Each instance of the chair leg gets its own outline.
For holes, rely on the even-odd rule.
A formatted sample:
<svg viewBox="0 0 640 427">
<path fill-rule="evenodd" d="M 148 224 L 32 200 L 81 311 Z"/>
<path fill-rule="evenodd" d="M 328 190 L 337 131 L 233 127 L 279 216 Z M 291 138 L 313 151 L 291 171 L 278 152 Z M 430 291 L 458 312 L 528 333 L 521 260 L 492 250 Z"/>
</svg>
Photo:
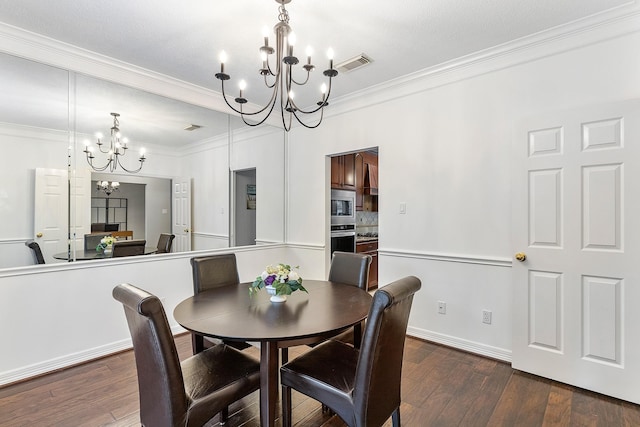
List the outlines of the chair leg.
<svg viewBox="0 0 640 427">
<path fill-rule="evenodd" d="M 392 426 L 395 427 L 400 427 L 400 407 L 397 407 L 392 414 Z"/>
<path fill-rule="evenodd" d="M 228 421 L 229 409 L 227 405 L 220 413 L 220 424 L 223 425 Z"/>
<path fill-rule="evenodd" d="M 283 347 L 281 350 L 281 364 L 283 365 L 288 362 L 288 349 L 287 347 Z"/>
<path fill-rule="evenodd" d="M 198 334 L 193 333 L 191 334 L 192 338 L 192 347 L 193 353 L 194 355 L 204 351 L 204 338 L 203 336 Z"/>
<path fill-rule="evenodd" d="M 292 423 L 292 419 L 291 396 L 291 388 L 283 385 L 282 388 L 282 427 L 291 427 Z"/>
</svg>

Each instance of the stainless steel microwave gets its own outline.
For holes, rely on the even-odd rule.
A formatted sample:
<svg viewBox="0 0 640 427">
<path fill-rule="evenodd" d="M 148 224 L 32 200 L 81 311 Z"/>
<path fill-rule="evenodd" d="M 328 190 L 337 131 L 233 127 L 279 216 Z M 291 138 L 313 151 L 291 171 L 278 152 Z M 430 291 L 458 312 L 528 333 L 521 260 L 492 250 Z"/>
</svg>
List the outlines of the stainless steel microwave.
<svg viewBox="0 0 640 427">
<path fill-rule="evenodd" d="M 355 191 L 331 189 L 331 225 L 346 224 L 355 224 L 356 220 L 355 195 Z"/>
</svg>

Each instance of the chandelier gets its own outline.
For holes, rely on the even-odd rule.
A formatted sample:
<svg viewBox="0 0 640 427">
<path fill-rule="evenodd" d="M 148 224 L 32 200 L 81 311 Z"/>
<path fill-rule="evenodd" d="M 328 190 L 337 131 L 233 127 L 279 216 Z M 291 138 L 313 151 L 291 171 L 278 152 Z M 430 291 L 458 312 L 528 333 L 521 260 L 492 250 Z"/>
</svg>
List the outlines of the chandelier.
<svg viewBox="0 0 640 427">
<path fill-rule="evenodd" d="M 144 149 L 141 149 L 139 158 L 140 166 L 135 170 L 128 170 L 121 162 L 121 157 L 124 157 L 128 148 L 128 139 L 121 137 L 118 118 L 120 114 L 112 112 L 113 120 L 113 125 L 110 130 L 110 139 L 108 147 L 103 148 L 103 145 L 107 145 L 102 141 L 103 136 L 100 132 L 96 134 L 98 150 L 101 154 L 106 154 L 107 159 L 105 164 L 97 167 L 94 163 L 95 155 L 94 157 L 95 148 L 91 146 L 89 140 L 85 141 L 85 148 L 83 151 L 86 155 L 86 160 L 93 170 L 98 172 L 108 170 L 113 173 L 118 166 L 128 173 L 136 173 L 140 171 L 146 158 Z"/>
<path fill-rule="evenodd" d="M 306 79 L 298 81 L 293 76 L 293 66 L 299 63 L 298 58 L 294 56 L 293 49 L 295 42 L 295 36 L 289 25 L 289 15 L 284 6 L 292 0 L 275 0 L 279 5 L 279 21 L 274 27 L 276 38 L 275 48 L 269 45 L 268 30 L 264 31 L 264 45 L 259 48 L 263 65 L 258 72 L 264 77 L 265 86 L 273 90 L 270 99 L 264 107 L 252 112 L 245 111 L 243 105 L 249 101 L 242 95 L 247 85 L 243 79 L 239 83 L 239 96 L 233 100 L 238 104 L 238 108 L 231 105 L 225 92 L 225 81 L 230 79 L 230 75 L 224 73 L 224 65 L 227 59 L 225 51 L 220 54 L 221 69 L 214 76 L 221 81 L 222 94 L 225 101 L 230 108 L 240 115 L 245 124 L 252 126 L 257 126 L 263 123 L 271 114 L 279 98 L 280 109 L 284 131 L 290 131 L 293 117 L 302 125 L 308 128 L 316 128 L 322 123 L 324 107 L 328 105 L 332 78 L 338 75 L 338 71 L 333 68 L 333 51 L 329 48 L 329 68 L 322 73 L 328 78 L 328 86 L 324 82 L 320 89 L 322 96 L 316 107 L 305 110 L 295 103 L 293 87 L 307 85 L 311 73 L 315 67 L 311 62 L 311 49 L 307 48 L 307 63 L 302 67 L 306 73 Z M 308 125 L 299 118 L 305 115 L 319 113 L 319 119 L 314 125 Z M 275 70 L 271 67 L 270 56 L 275 53 Z M 246 118 L 252 118 L 255 122 L 249 122 Z"/>
<path fill-rule="evenodd" d="M 108 196 L 110 196 L 114 191 L 118 191 L 119 189 L 119 182 L 114 181 L 110 183 L 107 181 L 97 181 L 97 184 L 96 189 L 100 191 L 102 191 Z"/>
</svg>

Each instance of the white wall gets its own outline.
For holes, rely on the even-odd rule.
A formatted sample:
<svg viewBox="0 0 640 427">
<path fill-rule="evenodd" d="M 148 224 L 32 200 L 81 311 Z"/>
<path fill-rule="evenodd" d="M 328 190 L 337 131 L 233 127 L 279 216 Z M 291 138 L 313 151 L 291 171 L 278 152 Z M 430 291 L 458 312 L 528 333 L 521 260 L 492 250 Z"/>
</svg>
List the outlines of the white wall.
<svg viewBox="0 0 640 427">
<path fill-rule="evenodd" d="M 131 283 L 157 295 L 163 300 L 171 327 L 177 332 L 183 331 L 172 318 L 172 311 L 179 302 L 192 294 L 190 257 L 208 254 L 212 252 L 151 255 L 103 261 L 88 261 L 69 264 L 26 267 L 0 271 L 0 334 L 4 342 L 0 359 L 0 385 L 9 383 L 132 347 L 122 306 L 110 296 L 114 286 L 123 282 Z M 235 250 L 241 281 L 252 281 L 268 264 L 288 259 L 287 250 L 283 245 L 263 246 Z"/>
<path fill-rule="evenodd" d="M 414 335 L 509 360 L 511 345 L 511 255 L 519 249 L 511 247 L 510 214 L 511 149 L 515 125 L 525 117 L 554 110 L 640 97 L 640 34 L 636 33 L 534 60 L 530 58 L 515 65 L 486 73 L 487 63 L 480 63 L 462 79 L 431 86 L 423 79 L 404 86 L 403 91 L 411 95 L 394 98 L 382 89 L 378 100 L 371 96 L 372 105 L 355 109 L 329 118 L 316 130 L 296 129 L 290 133 L 289 151 L 290 165 L 289 197 L 288 222 L 289 242 L 304 245 L 328 245 L 326 224 L 328 176 L 326 155 L 374 146 L 379 146 L 379 174 L 384 178 L 379 184 L 380 283 L 384 284 L 408 274 L 415 274 L 423 280 L 423 288 L 414 301 L 409 331 Z M 493 324 L 489 326 L 481 322 L 482 309 L 493 310 Z M 437 300 L 447 301 L 447 315 L 437 315 Z M 406 215 L 399 214 L 399 203 L 406 203 Z M 317 262 L 322 262 L 322 255 L 313 250 Z"/>
<path fill-rule="evenodd" d="M 191 148 L 182 160 L 184 175 L 192 178 L 192 249 L 197 250 L 212 249 L 228 247 L 229 237 L 229 179 L 228 156 L 228 137 L 225 136 Z"/>
<path fill-rule="evenodd" d="M 24 244 L 25 240 L 35 238 L 33 217 L 34 207 L 35 168 L 49 168 L 67 170 L 68 152 L 68 134 L 65 132 L 12 125 L 1 123 L 0 128 L 0 145 L 2 152 L 0 159 L 0 268 L 31 265 L 35 262 L 31 252 Z"/>
</svg>

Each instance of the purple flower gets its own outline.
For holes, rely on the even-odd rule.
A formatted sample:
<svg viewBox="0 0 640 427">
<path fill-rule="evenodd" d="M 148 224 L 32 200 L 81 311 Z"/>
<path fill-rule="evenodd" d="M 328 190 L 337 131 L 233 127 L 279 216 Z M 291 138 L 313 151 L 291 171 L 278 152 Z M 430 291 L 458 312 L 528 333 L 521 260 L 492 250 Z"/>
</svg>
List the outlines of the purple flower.
<svg viewBox="0 0 640 427">
<path fill-rule="evenodd" d="M 264 280 L 264 284 L 267 286 L 271 286 L 275 279 L 275 276 L 273 275 L 268 275 Z"/>
</svg>

